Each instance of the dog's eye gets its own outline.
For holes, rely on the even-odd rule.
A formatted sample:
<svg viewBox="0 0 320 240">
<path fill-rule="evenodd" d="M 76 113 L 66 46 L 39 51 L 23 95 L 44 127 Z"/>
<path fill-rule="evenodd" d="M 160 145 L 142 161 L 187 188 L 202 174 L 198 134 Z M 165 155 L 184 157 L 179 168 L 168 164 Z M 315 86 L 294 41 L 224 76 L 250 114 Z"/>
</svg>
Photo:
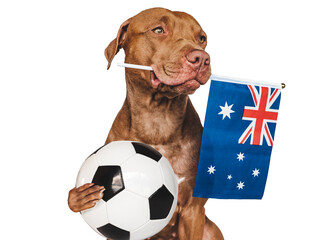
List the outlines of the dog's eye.
<svg viewBox="0 0 320 240">
<path fill-rule="evenodd" d="M 202 35 L 200 37 L 200 43 L 204 43 L 206 40 L 206 36 Z"/>
<path fill-rule="evenodd" d="M 164 33 L 164 29 L 162 27 L 158 27 L 152 30 L 152 31 L 157 34 L 163 34 Z"/>
</svg>

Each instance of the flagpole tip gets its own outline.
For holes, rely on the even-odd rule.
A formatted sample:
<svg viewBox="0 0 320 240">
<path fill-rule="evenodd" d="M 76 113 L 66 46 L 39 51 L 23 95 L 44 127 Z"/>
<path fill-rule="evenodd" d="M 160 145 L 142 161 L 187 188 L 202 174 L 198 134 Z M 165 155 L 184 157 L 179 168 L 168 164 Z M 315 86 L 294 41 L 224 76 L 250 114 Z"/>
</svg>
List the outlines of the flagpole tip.
<svg viewBox="0 0 320 240">
<path fill-rule="evenodd" d="M 283 89 L 287 86 L 286 85 L 285 83 L 281 83 L 282 90 Z"/>
</svg>

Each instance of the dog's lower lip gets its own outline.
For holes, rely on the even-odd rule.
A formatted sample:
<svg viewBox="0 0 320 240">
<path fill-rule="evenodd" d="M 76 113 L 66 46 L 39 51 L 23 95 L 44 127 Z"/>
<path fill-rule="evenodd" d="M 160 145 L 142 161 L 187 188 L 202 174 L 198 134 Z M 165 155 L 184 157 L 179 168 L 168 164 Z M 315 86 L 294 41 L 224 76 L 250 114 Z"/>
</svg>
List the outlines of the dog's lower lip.
<svg viewBox="0 0 320 240">
<path fill-rule="evenodd" d="M 190 79 L 192 80 L 189 80 L 179 85 L 176 86 L 179 87 L 184 87 L 192 89 L 197 89 L 199 88 L 201 84 L 198 80 L 194 79 Z"/>
<path fill-rule="evenodd" d="M 185 85 L 191 83 L 195 84 L 196 83 L 200 85 L 202 84 L 196 79 L 189 79 L 191 80 L 186 80 L 186 81 L 180 84 L 174 86 L 178 86 Z"/>
</svg>

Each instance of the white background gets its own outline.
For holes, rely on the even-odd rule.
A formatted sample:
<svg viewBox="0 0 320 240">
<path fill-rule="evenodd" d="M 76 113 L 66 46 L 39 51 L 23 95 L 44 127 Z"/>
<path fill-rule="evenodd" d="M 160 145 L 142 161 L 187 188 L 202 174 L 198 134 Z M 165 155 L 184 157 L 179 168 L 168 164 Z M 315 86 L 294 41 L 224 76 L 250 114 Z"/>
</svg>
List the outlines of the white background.
<svg viewBox="0 0 320 240">
<path fill-rule="evenodd" d="M 104 49 L 115 37 L 121 23 L 142 10 L 156 6 L 188 12 L 195 17 L 207 33 L 209 43 L 207 50 L 211 55 L 213 73 L 223 75 L 273 82 L 284 82 L 288 85 L 283 92 L 275 142 L 264 200 L 209 200 L 206 213 L 222 230 L 227 240 L 307 239 L 320 239 L 319 226 L 319 133 L 319 96 L 318 89 L 320 58 L 320 46 L 319 28 L 320 16 L 317 1 L 305 0 L 301 1 L 271 0 L 267 1 L 247 0 L 203 1 L 108 1 L 58 0 L 52 1 L 20 0 L 0 1 L 0 109 L 1 205 L 0 218 L 2 222 L 0 239 L 102 239 L 90 229 L 78 214 L 71 212 L 67 205 L 68 192 L 74 185 L 78 169 L 88 155 L 103 144 L 113 121 L 125 98 L 124 70 L 114 65 L 107 71 L 107 62 L 104 57 Z M 204 119 L 209 83 L 197 91 L 191 98 L 202 120 Z M 114 63 L 123 61 L 123 51 L 116 58 Z"/>
</svg>

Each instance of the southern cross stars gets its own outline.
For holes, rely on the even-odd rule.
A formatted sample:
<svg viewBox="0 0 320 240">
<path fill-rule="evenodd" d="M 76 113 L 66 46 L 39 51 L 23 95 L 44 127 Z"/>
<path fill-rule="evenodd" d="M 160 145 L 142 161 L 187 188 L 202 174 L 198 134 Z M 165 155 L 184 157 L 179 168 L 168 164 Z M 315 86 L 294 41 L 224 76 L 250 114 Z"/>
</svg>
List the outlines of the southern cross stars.
<svg viewBox="0 0 320 240">
<path fill-rule="evenodd" d="M 207 169 L 208 175 L 214 175 L 216 171 L 216 166 L 210 165 Z M 239 190 L 243 190 L 245 187 L 245 182 L 243 181 L 238 181 L 240 182 L 236 182 L 236 188 Z M 256 169 L 252 170 L 251 169 L 253 178 L 258 177 L 259 177 L 260 173 L 260 169 L 254 168 Z M 237 158 L 239 162 L 242 161 L 244 161 L 245 156 L 244 153 L 241 152 L 237 154 Z M 234 174 L 229 173 L 226 178 L 228 182 L 232 183 L 233 175 Z M 249 187 L 250 189 L 250 186 Z"/>
<path fill-rule="evenodd" d="M 220 107 L 222 111 L 217 114 L 219 114 L 223 115 L 223 116 L 222 120 L 223 119 L 227 116 L 230 120 L 231 118 L 230 114 L 235 112 L 231 109 L 233 105 L 233 104 L 229 106 L 227 103 L 228 102 L 225 102 L 225 106 L 224 107 L 222 106 L 218 106 Z"/>
</svg>

